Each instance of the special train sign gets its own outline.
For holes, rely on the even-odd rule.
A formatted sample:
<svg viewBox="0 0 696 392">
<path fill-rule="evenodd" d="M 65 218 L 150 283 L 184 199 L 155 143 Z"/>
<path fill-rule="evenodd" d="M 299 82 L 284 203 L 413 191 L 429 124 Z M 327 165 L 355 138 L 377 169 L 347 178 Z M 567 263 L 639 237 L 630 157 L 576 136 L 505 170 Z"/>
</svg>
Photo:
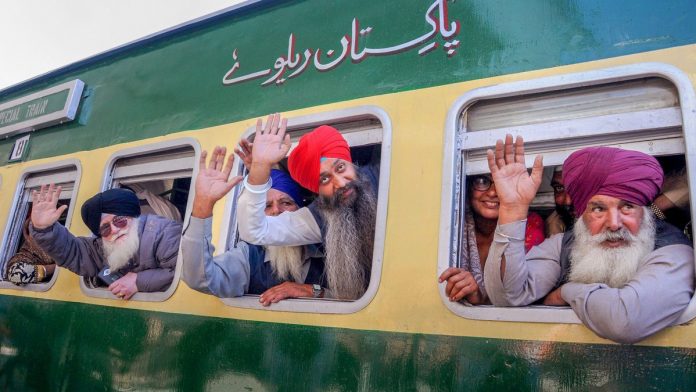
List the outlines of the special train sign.
<svg viewBox="0 0 696 392">
<path fill-rule="evenodd" d="M 77 79 L 14 100 L 0 104 L 0 136 L 5 138 L 18 133 L 27 132 L 74 120 L 84 87 L 82 80 Z"/>
</svg>

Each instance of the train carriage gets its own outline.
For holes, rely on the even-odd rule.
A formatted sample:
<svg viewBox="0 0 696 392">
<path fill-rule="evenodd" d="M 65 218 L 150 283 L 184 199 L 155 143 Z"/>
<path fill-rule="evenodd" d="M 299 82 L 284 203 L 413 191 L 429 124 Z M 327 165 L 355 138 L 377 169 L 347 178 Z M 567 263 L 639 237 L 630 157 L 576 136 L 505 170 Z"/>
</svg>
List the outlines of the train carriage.
<svg viewBox="0 0 696 392">
<path fill-rule="evenodd" d="M 89 236 L 78 209 L 94 193 L 123 185 L 157 194 L 187 226 L 200 154 L 219 145 L 232 146 L 252 133 L 257 118 L 276 111 L 287 117 L 293 142 L 317 125 L 332 124 L 345 136 L 358 163 L 380 165 L 378 204 L 372 274 L 367 292 L 357 301 L 298 298 L 263 308 L 255 295 L 223 299 L 193 291 L 181 279 L 181 258 L 172 285 L 164 292 L 139 293 L 126 302 L 88 280 L 60 267 L 49 281 L 17 287 L 4 274 L 0 283 L 0 386 L 6 390 L 424 390 L 515 389 L 525 390 L 644 389 L 693 390 L 696 386 L 696 299 L 685 310 L 678 324 L 633 345 L 620 345 L 601 338 L 584 326 L 570 308 L 473 306 L 449 301 L 436 277 L 459 259 L 466 176 L 487 172 L 484 150 L 507 133 L 524 136 L 530 153 L 545 156 L 545 181 L 531 208 L 546 215 L 553 206 L 549 175 L 573 150 L 592 145 L 621 146 L 655 155 L 667 171 L 685 170 L 689 179 L 696 171 L 696 27 L 692 22 L 696 1 L 678 0 L 662 4 L 644 1 L 380 1 L 250 1 L 84 60 L 0 91 L 0 234 L 0 263 L 4 264 L 19 248 L 23 223 L 31 206 L 29 192 L 44 182 L 62 184 L 61 202 L 69 207 L 60 221 L 75 235 Z M 234 248 L 238 242 L 236 204 L 240 189 L 235 189 L 213 210 L 213 241 L 219 251 Z M 245 172 L 238 162 L 233 171 Z"/>
</svg>

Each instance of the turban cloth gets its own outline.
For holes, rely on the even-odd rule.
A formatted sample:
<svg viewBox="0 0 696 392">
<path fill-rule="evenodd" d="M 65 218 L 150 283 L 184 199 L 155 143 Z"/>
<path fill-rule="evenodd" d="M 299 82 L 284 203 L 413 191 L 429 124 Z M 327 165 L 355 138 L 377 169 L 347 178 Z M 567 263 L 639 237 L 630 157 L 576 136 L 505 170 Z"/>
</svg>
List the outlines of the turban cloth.
<svg viewBox="0 0 696 392">
<path fill-rule="evenodd" d="M 271 172 L 272 186 L 270 187 L 286 194 L 291 197 L 298 206 L 303 207 L 303 200 L 300 194 L 300 188 L 298 184 L 287 174 L 283 171 L 275 169 L 272 169 Z"/>
<path fill-rule="evenodd" d="M 139 201 L 136 195 L 131 191 L 124 189 L 109 189 L 92 197 L 85 202 L 81 209 L 81 213 L 83 221 L 88 227 L 92 233 L 99 237 L 99 230 L 101 219 L 101 215 L 104 213 L 123 216 L 136 217 L 140 215 L 141 211 Z"/>
<path fill-rule="evenodd" d="M 563 166 L 563 177 L 564 185 L 572 201 L 576 216 L 581 216 L 585 210 L 590 199 L 595 195 L 602 195 L 614 197 L 639 205 L 645 206 L 651 203 L 660 191 L 664 175 L 661 167 L 655 158 L 645 153 L 608 147 L 590 147 L 576 151 L 567 158 Z"/>
<path fill-rule="evenodd" d="M 306 134 L 301 137 L 297 146 L 291 153 L 288 159 L 288 167 L 291 177 L 305 188 L 315 193 L 318 193 L 321 158 L 338 158 L 352 163 L 350 149 L 346 141 L 336 129 L 330 126 L 323 125 Z"/>
</svg>

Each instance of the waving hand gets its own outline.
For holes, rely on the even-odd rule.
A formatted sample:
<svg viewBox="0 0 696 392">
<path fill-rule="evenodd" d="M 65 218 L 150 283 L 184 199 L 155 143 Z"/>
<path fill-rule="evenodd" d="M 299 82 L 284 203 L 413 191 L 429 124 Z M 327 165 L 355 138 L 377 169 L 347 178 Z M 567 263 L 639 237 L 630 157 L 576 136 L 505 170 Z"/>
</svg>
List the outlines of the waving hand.
<svg viewBox="0 0 696 392">
<path fill-rule="evenodd" d="M 534 198 L 542 180 L 543 166 L 542 158 L 539 154 L 535 159 L 532 169 L 531 176 L 526 170 L 524 152 L 524 143 L 522 137 L 518 136 L 514 143 L 512 136 L 507 134 L 504 143 L 501 139 L 496 142 L 495 151 L 487 150 L 488 164 L 500 203 L 500 211 L 498 223 L 503 224 L 526 219 L 529 206 Z"/>
<path fill-rule="evenodd" d="M 60 186 L 54 187 L 54 184 L 51 184 L 47 187 L 43 184 L 38 192 L 36 190 L 32 191 L 32 201 L 33 205 L 31 215 L 31 221 L 33 226 L 38 229 L 44 229 L 49 227 L 55 223 L 59 219 L 61 215 L 69 206 L 65 205 L 56 208 L 62 188 Z"/>
</svg>

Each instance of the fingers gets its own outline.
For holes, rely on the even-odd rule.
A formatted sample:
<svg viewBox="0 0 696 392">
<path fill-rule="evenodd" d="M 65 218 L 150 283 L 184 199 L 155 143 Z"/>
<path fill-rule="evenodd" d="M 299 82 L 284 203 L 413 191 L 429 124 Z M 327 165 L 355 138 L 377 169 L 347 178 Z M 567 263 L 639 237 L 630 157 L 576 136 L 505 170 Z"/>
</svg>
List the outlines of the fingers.
<svg viewBox="0 0 696 392">
<path fill-rule="evenodd" d="M 228 178 L 232 170 L 232 169 L 234 162 L 234 154 L 230 154 L 228 157 L 224 167 L 222 171 L 222 173 L 224 176 L 224 178 Z"/>
<path fill-rule="evenodd" d="M 504 146 L 504 150 L 505 162 L 508 164 L 515 162 L 517 162 L 516 154 L 516 150 L 517 144 L 513 145 L 513 139 L 511 134 L 507 134 L 505 140 Z M 517 140 L 519 141 L 520 137 L 518 136 Z"/>
<path fill-rule="evenodd" d="M 495 161 L 495 154 L 493 150 L 489 149 L 487 151 L 487 156 L 488 166 L 490 171 L 492 175 L 496 174 L 498 171 L 498 167 Z"/>
<path fill-rule="evenodd" d="M 228 192 L 243 180 L 243 177 L 241 176 L 236 176 L 228 180 L 227 184 L 228 184 Z"/>
<path fill-rule="evenodd" d="M 440 283 L 441 283 L 460 272 L 460 269 L 455 267 L 451 267 L 447 269 L 439 276 L 438 280 L 439 282 Z"/>
<path fill-rule="evenodd" d="M 207 151 L 205 150 L 203 150 L 200 155 L 199 164 L 199 168 L 204 169 L 206 166 Z"/>
<path fill-rule="evenodd" d="M 261 118 L 257 119 L 255 136 L 257 137 L 262 134 L 263 134 L 263 122 Z"/>
<path fill-rule="evenodd" d="M 534 163 L 532 168 L 531 177 L 534 182 L 538 187 L 541 183 L 542 181 L 543 169 L 544 171 L 543 164 L 543 156 L 538 154 L 535 158 Z"/>
<path fill-rule="evenodd" d="M 265 127 L 263 129 L 262 134 L 271 134 L 272 132 L 273 121 L 275 116 L 274 114 L 270 114 L 267 119 Z"/>
<path fill-rule="evenodd" d="M 57 204 L 58 200 L 59 200 L 62 189 L 62 187 L 61 186 L 57 186 L 54 191 L 50 196 L 50 200 L 54 205 Z"/>
<path fill-rule="evenodd" d="M 280 123 L 280 126 L 278 130 L 278 135 L 281 139 L 285 140 L 286 139 L 285 134 L 286 136 L 287 122 L 287 118 L 282 118 L 282 120 L 279 114 L 278 115 L 278 119 Z"/>
<path fill-rule="evenodd" d="M 223 170 L 223 166 L 225 161 L 226 149 L 226 147 L 219 147 L 217 156 L 215 158 L 215 171 L 219 171 Z"/>
<path fill-rule="evenodd" d="M 495 152 L 495 161 L 498 168 L 503 168 L 505 165 L 504 149 L 505 147 L 502 140 L 498 140 L 496 141 Z"/>
<path fill-rule="evenodd" d="M 525 164 L 524 147 L 524 142 L 522 136 L 517 136 L 514 147 L 514 162 L 519 163 Z M 506 140 L 507 144 L 507 137 L 511 138 L 510 139 L 510 143 L 512 140 L 512 135 L 507 135 Z M 509 160 L 507 161 L 510 163 L 513 161 Z M 512 151 L 512 146 L 510 146 L 510 147 Z"/>
<path fill-rule="evenodd" d="M 213 170 L 215 170 L 216 161 L 217 159 L 217 154 L 218 156 L 220 150 L 220 146 L 216 146 L 213 150 L 210 160 L 208 164 L 208 169 Z"/>
<path fill-rule="evenodd" d="M 68 207 L 68 205 L 62 205 L 57 209 L 55 214 L 54 215 L 54 219 L 57 220 L 58 220 L 63 213 Z"/>
<path fill-rule="evenodd" d="M 250 141 L 246 139 L 241 139 L 239 144 L 244 154 L 248 155 L 251 154 L 252 147 L 253 145 Z"/>
</svg>

